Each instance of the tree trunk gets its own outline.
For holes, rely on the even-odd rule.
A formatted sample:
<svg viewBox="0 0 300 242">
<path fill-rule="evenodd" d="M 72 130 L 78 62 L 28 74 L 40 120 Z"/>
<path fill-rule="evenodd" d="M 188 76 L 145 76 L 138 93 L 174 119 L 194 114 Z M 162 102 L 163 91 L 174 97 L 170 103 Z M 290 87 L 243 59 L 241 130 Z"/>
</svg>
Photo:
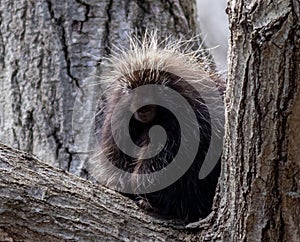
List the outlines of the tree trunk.
<svg viewBox="0 0 300 242">
<path fill-rule="evenodd" d="M 101 86 L 94 84 L 101 81 L 99 77 L 103 71 L 101 61 L 116 46 L 128 46 L 128 37 L 134 30 L 138 33 L 142 33 L 147 28 L 158 28 L 162 39 L 171 34 L 177 37 L 184 36 L 196 32 L 195 15 L 195 2 L 185 0 L 157 1 L 95 0 L 88 1 L 70 0 L 63 1 L 47 0 L 30 1 L 26 0 L 14 1 L 2 0 L 0 4 L 1 21 L 0 38 L 0 54 L 1 58 L 0 71 L 0 134 L 0 140 L 11 146 L 34 154 L 50 164 L 57 166 L 76 174 L 84 176 L 85 172 L 84 165 L 89 155 L 89 143 L 93 143 L 92 135 L 86 135 L 93 117 L 97 100 L 101 95 Z"/>
<path fill-rule="evenodd" d="M 226 99 L 227 116 L 223 168 L 224 178 L 220 181 L 224 189 L 218 205 L 219 218 L 224 229 L 223 236 L 224 240 L 237 241 L 298 241 L 300 237 L 300 154 L 299 150 L 300 144 L 299 120 L 300 114 L 300 96 L 299 92 L 300 78 L 300 28 L 300 6 L 299 1 L 284 0 L 279 2 L 251 0 L 246 1 L 238 0 L 229 2 L 228 13 L 229 11 L 231 35 L 230 43 L 228 83 Z"/>
<path fill-rule="evenodd" d="M 300 31 L 299 27 L 300 5 L 298 1 L 284 0 L 279 2 L 252 0 L 229 1 L 228 9 L 231 30 L 228 81 L 226 100 L 226 131 L 222 172 L 215 200 L 214 211 L 207 219 L 184 227 L 178 222 L 167 220 L 142 212 L 130 201 L 116 193 L 44 164 L 27 154 L 0 145 L 0 238 L 7 241 L 64 241 L 101 241 L 105 240 L 140 241 L 298 241 L 300 234 L 300 170 L 299 157 L 300 135 L 298 131 L 300 112 L 300 96 L 299 92 L 300 76 Z M 193 7 L 188 1 L 88 1 L 8 1 L 2 0 L 0 5 L 1 19 L 0 39 L 1 65 L 0 107 L 1 115 L 1 139 L 17 148 L 34 153 L 46 161 L 62 168 L 82 175 L 84 160 L 89 154 L 85 144 L 91 142 L 85 135 L 88 116 L 78 114 L 89 100 L 84 100 L 86 90 L 92 90 L 96 94 L 101 92 L 101 87 L 86 88 L 87 83 L 94 83 L 92 75 L 101 75 L 103 66 L 96 66 L 113 45 L 126 45 L 126 34 L 138 25 L 137 33 L 145 27 L 161 26 L 162 37 L 172 32 L 176 37 L 195 30 Z M 86 109 L 91 112 L 95 107 L 91 104 Z"/>
</svg>

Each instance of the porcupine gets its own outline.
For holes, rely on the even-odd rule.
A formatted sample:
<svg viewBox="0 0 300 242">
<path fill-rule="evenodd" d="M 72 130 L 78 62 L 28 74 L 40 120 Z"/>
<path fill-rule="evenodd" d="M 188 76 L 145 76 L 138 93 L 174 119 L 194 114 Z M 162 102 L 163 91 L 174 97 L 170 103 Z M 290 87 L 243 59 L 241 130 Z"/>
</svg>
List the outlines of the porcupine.
<svg viewBox="0 0 300 242">
<path fill-rule="evenodd" d="M 172 41 L 168 39 L 159 44 L 156 34 L 146 34 L 142 41 L 132 38 L 130 48 L 113 54 L 108 60 L 111 71 L 105 78 L 109 86 L 99 103 L 95 121 L 96 138 L 98 142 L 96 155 L 92 159 L 91 175 L 106 185 L 120 191 L 125 195 L 136 201 L 139 206 L 166 216 L 182 219 L 189 222 L 206 217 L 211 211 L 213 199 L 220 172 L 220 155 L 215 166 L 206 178 L 199 180 L 199 173 L 209 147 L 212 133 L 217 129 L 212 127 L 210 113 L 201 94 L 194 87 L 194 83 L 202 85 L 203 79 L 220 86 L 218 90 L 222 93 L 218 76 L 206 68 L 209 64 L 205 58 L 198 56 L 203 56 L 203 50 L 192 50 L 189 41 Z M 166 103 L 174 101 L 162 93 L 148 92 L 143 92 L 138 95 L 130 95 L 136 88 L 153 84 L 169 88 L 177 92 L 187 101 L 195 115 L 200 137 L 198 148 L 190 166 L 184 174 L 172 184 L 159 190 L 141 194 L 135 194 L 135 188 L 146 182 L 153 183 L 157 177 L 149 175 L 146 180 L 137 178 L 139 174 L 151 174 L 162 169 L 167 169 L 179 150 L 180 144 L 188 147 L 192 141 L 188 140 L 181 144 L 180 124 L 173 113 L 160 105 L 153 104 L 153 100 L 158 97 Z M 156 125 L 160 126 L 166 131 L 167 139 L 159 153 L 151 158 L 144 158 L 142 153 L 146 150 L 150 142 L 149 130 Z M 124 113 L 130 113 L 129 136 L 123 133 L 122 114 L 117 117 L 117 122 L 112 122 L 112 116 L 116 105 L 120 105 Z M 112 133 L 113 127 L 121 143 L 126 144 L 131 139 L 137 147 L 141 148 L 134 157 L 128 154 L 119 148 Z M 112 168 L 111 164 L 115 167 L 127 172 L 130 176 L 126 176 Z M 121 98 L 129 97 L 126 102 L 120 102 Z M 201 92 L 206 92 L 207 86 L 203 85 Z M 145 103 L 144 107 L 136 108 L 141 102 Z M 131 194 L 126 194 L 125 189 L 131 189 Z M 179 111 L 181 106 L 176 103 L 170 104 L 177 106 Z M 194 131 L 190 129 L 192 138 Z M 222 125 L 222 121 L 218 122 Z"/>
</svg>

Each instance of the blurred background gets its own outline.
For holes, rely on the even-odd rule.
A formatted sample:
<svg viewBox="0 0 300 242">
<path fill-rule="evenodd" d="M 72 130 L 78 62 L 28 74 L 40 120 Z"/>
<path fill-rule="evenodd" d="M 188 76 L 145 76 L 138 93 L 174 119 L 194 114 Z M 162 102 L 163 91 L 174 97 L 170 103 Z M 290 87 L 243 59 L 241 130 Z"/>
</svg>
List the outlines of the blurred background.
<svg viewBox="0 0 300 242">
<path fill-rule="evenodd" d="M 197 10 L 198 20 L 200 24 L 201 31 L 207 47 L 212 49 L 210 51 L 216 63 L 217 68 L 221 73 L 226 72 L 227 68 L 227 60 L 228 40 L 229 34 L 228 21 L 228 17 L 225 11 L 227 4 L 227 0 L 213 0 L 215 1 L 207 0 L 197 0 Z"/>
</svg>

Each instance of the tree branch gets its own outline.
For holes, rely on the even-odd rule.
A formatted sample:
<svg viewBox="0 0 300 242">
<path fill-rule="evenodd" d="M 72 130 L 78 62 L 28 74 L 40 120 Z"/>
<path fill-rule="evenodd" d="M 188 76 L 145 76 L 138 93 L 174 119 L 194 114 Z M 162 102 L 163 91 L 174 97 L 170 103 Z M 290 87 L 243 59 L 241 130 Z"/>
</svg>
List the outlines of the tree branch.
<svg viewBox="0 0 300 242">
<path fill-rule="evenodd" d="M 149 216 L 142 211 L 131 201 L 117 193 L 56 168 L 47 165 L 31 155 L 0 144 L 0 225 L 1 235 L 6 234 L 8 242 L 10 237 L 16 241 L 62 241 L 66 240 L 75 241 L 97 241 L 114 240 L 131 241 L 135 240 L 142 241 L 166 241 L 191 240 L 191 236 L 181 223 Z"/>
</svg>

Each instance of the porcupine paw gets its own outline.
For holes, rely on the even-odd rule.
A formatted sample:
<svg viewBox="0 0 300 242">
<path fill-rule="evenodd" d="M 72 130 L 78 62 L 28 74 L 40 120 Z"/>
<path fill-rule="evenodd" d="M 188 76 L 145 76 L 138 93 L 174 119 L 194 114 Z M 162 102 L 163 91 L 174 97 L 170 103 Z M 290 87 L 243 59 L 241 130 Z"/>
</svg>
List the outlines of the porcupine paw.
<svg viewBox="0 0 300 242">
<path fill-rule="evenodd" d="M 149 200 L 143 199 L 138 200 L 136 203 L 141 209 L 142 209 L 149 212 L 154 212 L 157 210 L 155 209 L 154 209 L 148 201 Z"/>
</svg>

